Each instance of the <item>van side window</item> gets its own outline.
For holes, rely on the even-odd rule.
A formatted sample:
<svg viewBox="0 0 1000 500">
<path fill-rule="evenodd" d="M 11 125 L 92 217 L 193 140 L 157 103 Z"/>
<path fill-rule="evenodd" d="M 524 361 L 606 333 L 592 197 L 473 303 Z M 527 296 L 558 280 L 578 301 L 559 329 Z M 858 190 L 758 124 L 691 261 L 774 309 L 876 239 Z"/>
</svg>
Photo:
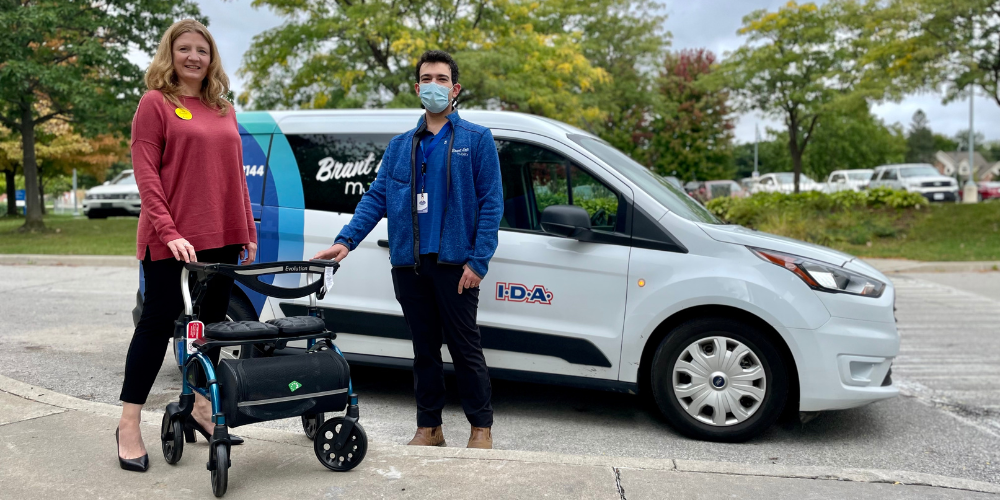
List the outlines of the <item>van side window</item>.
<svg viewBox="0 0 1000 500">
<path fill-rule="evenodd" d="M 883 174 L 882 180 L 897 180 L 897 173 L 896 169 L 887 169 Z"/>
<path fill-rule="evenodd" d="M 500 227 L 541 232 L 541 214 L 548 206 L 570 204 L 582 207 L 590 214 L 593 230 L 613 232 L 624 232 L 624 213 L 625 205 L 617 194 L 587 172 L 560 155 L 542 147 L 519 142 L 497 140 L 497 145 L 500 161 L 504 195 L 504 214 Z"/>
<path fill-rule="evenodd" d="M 375 179 L 379 164 L 392 135 L 378 134 L 304 134 L 300 135 L 286 135 L 299 169 L 303 190 L 305 209 L 318 210 L 352 214 L 364 193 Z"/>
<path fill-rule="evenodd" d="M 870 181 L 874 181 L 878 180 L 879 176 L 882 172 L 877 170 L 871 175 Z"/>
</svg>

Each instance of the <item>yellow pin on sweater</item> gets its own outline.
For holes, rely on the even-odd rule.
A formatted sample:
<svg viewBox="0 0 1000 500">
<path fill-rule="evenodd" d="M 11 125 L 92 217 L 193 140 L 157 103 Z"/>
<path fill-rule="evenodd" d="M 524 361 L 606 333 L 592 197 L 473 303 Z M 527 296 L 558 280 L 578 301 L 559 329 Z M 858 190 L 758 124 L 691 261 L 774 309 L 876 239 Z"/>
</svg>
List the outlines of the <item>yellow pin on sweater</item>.
<svg viewBox="0 0 1000 500">
<path fill-rule="evenodd" d="M 192 115 L 190 111 L 182 108 L 176 108 L 175 110 L 175 114 L 180 118 L 184 120 L 190 120 L 192 119 Z"/>
</svg>

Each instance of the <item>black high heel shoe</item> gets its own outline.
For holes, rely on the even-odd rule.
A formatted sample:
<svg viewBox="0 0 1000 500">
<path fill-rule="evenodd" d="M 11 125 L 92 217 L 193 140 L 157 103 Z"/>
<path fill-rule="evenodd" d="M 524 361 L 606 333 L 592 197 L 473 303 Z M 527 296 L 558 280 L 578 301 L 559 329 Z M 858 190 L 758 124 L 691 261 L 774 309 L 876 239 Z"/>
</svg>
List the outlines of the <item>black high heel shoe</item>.
<svg viewBox="0 0 1000 500">
<path fill-rule="evenodd" d="M 184 428 L 185 439 L 187 443 L 193 443 L 197 441 L 193 431 L 200 433 L 206 440 L 211 440 L 211 434 L 204 430 L 197 422 L 194 418 L 189 416 L 189 417 L 185 419 Z M 244 440 L 238 436 L 231 434 L 229 436 L 231 445 L 240 445 L 244 443 Z"/>
<path fill-rule="evenodd" d="M 120 450 L 116 450 L 120 466 L 124 470 L 136 472 L 143 472 L 147 471 L 149 467 L 148 454 L 142 456 L 137 458 L 127 459 L 122 458 L 120 454 Z M 119 446 L 119 429 L 116 428 L 115 436 L 116 438 L 116 447 Z"/>
</svg>

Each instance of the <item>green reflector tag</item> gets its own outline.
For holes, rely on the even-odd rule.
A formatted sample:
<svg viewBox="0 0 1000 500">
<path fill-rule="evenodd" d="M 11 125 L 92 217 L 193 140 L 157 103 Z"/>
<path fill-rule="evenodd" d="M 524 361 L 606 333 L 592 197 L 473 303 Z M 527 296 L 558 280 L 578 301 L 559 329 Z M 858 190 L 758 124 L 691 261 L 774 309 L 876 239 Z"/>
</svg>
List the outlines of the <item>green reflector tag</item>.
<svg viewBox="0 0 1000 500">
<path fill-rule="evenodd" d="M 303 385 L 296 381 L 292 381 L 292 382 L 288 384 L 290 390 L 293 392 L 302 387 L 302 386 Z"/>
</svg>

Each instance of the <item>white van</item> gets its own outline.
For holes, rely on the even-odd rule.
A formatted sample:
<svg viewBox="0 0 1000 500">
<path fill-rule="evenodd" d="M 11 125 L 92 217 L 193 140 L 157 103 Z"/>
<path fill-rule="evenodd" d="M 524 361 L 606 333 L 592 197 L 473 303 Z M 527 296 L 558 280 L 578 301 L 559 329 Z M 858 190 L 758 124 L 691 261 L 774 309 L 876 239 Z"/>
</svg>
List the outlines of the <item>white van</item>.
<svg viewBox="0 0 1000 500">
<path fill-rule="evenodd" d="M 463 118 L 491 128 L 498 146 L 505 203 L 498 248 L 481 287 L 479 318 L 485 355 L 493 377 L 652 395 L 661 411 L 679 431 L 700 439 L 740 441 L 762 434 L 785 411 L 814 411 L 849 408 L 898 395 L 889 373 L 900 342 L 893 315 L 894 289 L 886 277 L 856 258 L 822 247 L 724 224 L 682 191 L 591 134 L 553 120 L 510 112 L 460 111 Z M 332 243 L 377 172 L 381 156 L 391 137 L 416 126 L 420 110 L 332 110 L 239 113 L 248 185 L 259 225 L 259 262 L 307 259 Z M 391 282 L 386 225 L 383 220 L 344 263 L 329 294 L 321 301 L 329 327 L 351 363 L 395 367 L 410 367 L 413 349 Z M 304 314 L 307 301 L 267 299 L 241 287 L 234 290 L 230 313 L 235 319 L 269 318 Z M 541 227 L 542 212 L 552 205 L 582 206 L 587 215 L 574 221 L 573 237 L 549 233 Z M 287 274 L 272 283 L 283 286 L 299 286 Z"/>
</svg>

